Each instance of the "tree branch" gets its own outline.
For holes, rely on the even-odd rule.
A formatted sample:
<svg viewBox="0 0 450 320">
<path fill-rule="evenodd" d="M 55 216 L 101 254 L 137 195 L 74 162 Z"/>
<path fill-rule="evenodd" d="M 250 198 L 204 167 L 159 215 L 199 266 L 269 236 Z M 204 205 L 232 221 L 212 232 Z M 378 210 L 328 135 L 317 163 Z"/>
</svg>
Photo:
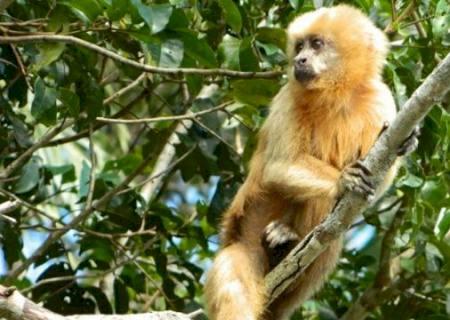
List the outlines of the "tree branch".
<svg viewBox="0 0 450 320">
<path fill-rule="evenodd" d="M 95 320 L 192 320 L 197 314 L 193 313 L 192 315 L 169 311 L 145 313 L 130 315 L 79 315 L 67 316 L 65 317 L 54 313 L 49 310 L 39 306 L 19 293 L 15 288 L 7 288 L 0 285 L 0 318 L 4 318 L 10 320 Z"/>
<path fill-rule="evenodd" d="M 13 218 L 6 215 L 4 215 L 8 213 L 15 210 L 20 207 L 20 203 L 19 202 L 15 200 L 16 201 L 8 201 L 1 203 L 0 204 L 0 219 L 3 219 L 11 223 L 17 223 L 17 221 Z"/>
<path fill-rule="evenodd" d="M 125 124 L 137 124 L 157 122 L 165 121 L 186 120 L 193 120 L 197 117 L 217 111 L 223 110 L 233 102 L 229 101 L 224 103 L 223 103 L 218 106 L 204 110 L 193 113 L 188 113 L 180 115 L 168 116 L 164 116 L 148 118 L 132 119 L 117 119 L 113 118 L 97 117 L 96 120 L 100 122 L 110 123 Z"/>
<path fill-rule="evenodd" d="M 51 42 L 61 42 L 81 46 L 87 48 L 121 63 L 125 64 L 149 73 L 155 73 L 167 75 L 174 75 L 193 74 L 205 76 L 226 76 L 240 78 L 276 78 L 283 75 L 283 71 L 251 72 L 239 71 L 215 68 L 213 69 L 186 68 L 167 68 L 157 67 L 137 62 L 133 60 L 124 57 L 116 53 L 94 44 L 76 37 L 63 35 L 49 34 L 37 34 L 39 35 L 15 36 L 0 36 L 0 43 L 9 43 L 7 44 L 22 43 Z"/>
<path fill-rule="evenodd" d="M 401 144 L 436 103 L 440 102 L 450 87 L 450 53 L 426 79 L 405 104 L 391 125 L 378 139 L 363 162 L 366 167 L 373 173 L 375 186 L 379 185 L 397 157 L 396 151 Z M 270 297 L 269 302 L 273 301 L 284 292 L 328 246 L 330 242 L 340 237 L 351 225 L 360 212 L 368 206 L 368 202 L 361 196 L 352 192 L 346 192 L 336 205 L 333 211 L 324 221 L 305 237 L 277 267 L 266 276 L 266 284 L 267 292 Z"/>
</svg>

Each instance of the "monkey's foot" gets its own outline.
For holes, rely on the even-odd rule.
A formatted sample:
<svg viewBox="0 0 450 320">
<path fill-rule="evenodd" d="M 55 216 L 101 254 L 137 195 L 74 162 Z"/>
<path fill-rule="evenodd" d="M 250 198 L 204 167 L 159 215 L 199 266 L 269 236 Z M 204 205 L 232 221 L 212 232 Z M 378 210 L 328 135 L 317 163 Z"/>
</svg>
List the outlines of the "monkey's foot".
<svg viewBox="0 0 450 320">
<path fill-rule="evenodd" d="M 261 243 L 265 251 L 268 258 L 270 270 L 272 270 L 293 248 L 300 240 L 298 236 L 292 229 L 292 228 L 278 220 L 275 220 L 268 224 L 265 229 L 262 235 L 261 239 Z"/>
<path fill-rule="evenodd" d="M 353 164 L 345 168 L 342 173 L 340 184 L 340 189 L 343 190 L 347 189 L 361 194 L 368 199 L 372 198 L 375 194 L 375 188 L 371 180 L 372 173 L 366 168 L 360 160 L 358 160 Z"/>
<path fill-rule="evenodd" d="M 415 127 L 411 134 L 404 140 L 399 148 L 398 147 L 397 154 L 399 156 L 403 156 L 408 154 L 412 152 L 417 148 L 418 144 L 418 137 L 420 134 L 420 129 L 419 127 Z"/>
</svg>

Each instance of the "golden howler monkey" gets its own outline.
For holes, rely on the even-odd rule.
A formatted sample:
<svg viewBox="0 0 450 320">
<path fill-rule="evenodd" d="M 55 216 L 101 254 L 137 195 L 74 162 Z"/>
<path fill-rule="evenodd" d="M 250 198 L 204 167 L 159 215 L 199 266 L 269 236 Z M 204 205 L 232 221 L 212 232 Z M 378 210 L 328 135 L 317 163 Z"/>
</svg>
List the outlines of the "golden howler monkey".
<svg viewBox="0 0 450 320">
<path fill-rule="evenodd" d="M 381 74 L 388 49 L 387 37 L 362 12 L 350 6 L 340 5 L 332 8 L 324 8 L 298 16 L 288 27 L 288 36 L 289 80 L 272 101 L 270 113 L 259 134 L 258 145 L 252 159 L 248 176 L 223 218 L 222 246 L 208 275 L 205 290 L 208 314 L 211 320 L 286 320 L 301 303 L 319 289 L 337 262 L 341 249 L 341 240 L 334 241 L 305 271 L 295 284 L 267 307 L 263 278 L 294 244 L 304 237 L 329 214 L 338 197 L 347 188 L 367 196 L 378 194 L 391 182 L 396 168 L 391 170 L 382 187 L 375 191 L 370 179 L 370 173 L 358 160 L 366 155 L 386 123 L 394 118 L 396 109 L 390 90 L 382 81 Z M 401 155 L 414 149 L 418 139 L 413 133 L 397 152 Z"/>
</svg>

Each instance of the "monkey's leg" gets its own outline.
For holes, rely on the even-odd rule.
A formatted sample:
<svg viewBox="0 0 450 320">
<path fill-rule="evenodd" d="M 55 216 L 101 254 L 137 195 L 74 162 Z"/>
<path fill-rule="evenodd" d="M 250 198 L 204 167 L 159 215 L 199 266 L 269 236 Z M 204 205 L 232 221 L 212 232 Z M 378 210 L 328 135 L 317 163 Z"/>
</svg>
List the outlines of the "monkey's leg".
<svg viewBox="0 0 450 320">
<path fill-rule="evenodd" d="M 330 273 L 334 270 L 335 265 L 338 260 L 340 254 L 342 241 L 339 239 L 332 242 L 329 248 L 324 251 L 304 272 L 301 276 L 291 288 L 289 288 L 268 307 L 268 316 L 266 320 L 287 320 L 296 310 L 300 308 L 302 304 L 320 289 Z"/>
<path fill-rule="evenodd" d="M 207 312 L 210 320 L 261 320 L 265 309 L 264 269 L 265 263 L 262 248 L 256 248 L 237 242 L 223 249 L 218 255 L 215 260 L 212 268 L 209 272 L 205 286 L 205 294 L 207 302 Z"/>
</svg>

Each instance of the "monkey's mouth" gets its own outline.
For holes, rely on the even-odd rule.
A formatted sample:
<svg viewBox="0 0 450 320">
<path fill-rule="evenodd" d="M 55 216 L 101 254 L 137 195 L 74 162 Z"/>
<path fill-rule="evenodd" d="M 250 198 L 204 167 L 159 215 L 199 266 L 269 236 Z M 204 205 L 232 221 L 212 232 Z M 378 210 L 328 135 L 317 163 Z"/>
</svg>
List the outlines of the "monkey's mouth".
<svg viewBox="0 0 450 320">
<path fill-rule="evenodd" d="M 300 67 L 302 68 L 295 67 L 294 70 L 294 75 L 297 81 L 298 81 L 301 83 L 306 83 L 314 79 L 316 76 L 315 72 L 310 68 L 308 67 Z"/>
</svg>

